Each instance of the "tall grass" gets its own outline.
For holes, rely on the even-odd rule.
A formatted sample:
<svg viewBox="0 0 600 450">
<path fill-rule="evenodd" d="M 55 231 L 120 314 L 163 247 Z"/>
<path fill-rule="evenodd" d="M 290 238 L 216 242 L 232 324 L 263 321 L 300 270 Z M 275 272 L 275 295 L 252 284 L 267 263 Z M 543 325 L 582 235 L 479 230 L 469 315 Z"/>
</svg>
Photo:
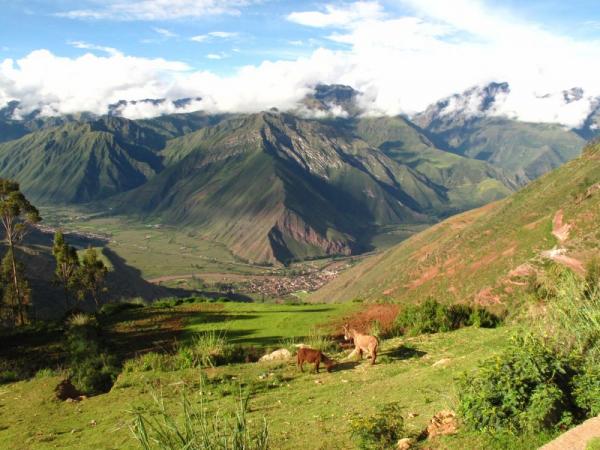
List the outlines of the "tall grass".
<svg viewBox="0 0 600 450">
<path fill-rule="evenodd" d="M 213 367 L 223 362 L 227 362 L 229 354 L 232 352 L 232 347 L 227 341 L 225 332 L 212 330 L 197 335 L 193 337 L 191 346 L 189 347 L 195 359 L 196 366 Z"/>
<path fill-rule="evenodd" d="M 163 396 L 152 395 L 158 412 L 149 414 L 138 411 L 134 412 L 135 417 L 131 430 L 143 450 L 208 450 L 266 450 L 268 446 L 268 426 L 264 417 L 261 424 L 256 430 L 251 429 L 247 416 L 248 404 L 248 398 L 240 395 L 235 413 L 228 415 L 216 413 L 211 415 L 204 400 L 204 396 L 200 394 L 200 400 L 198 406 L 193 405 L 184 392 L 181 402 L 181 420 L 176 419 L 174 415 L 168 411 Z"/>
<path fill-rule="evenodd" d="M 568 353 L 575 353 L 588 359 L 592 359 L 596 362 L 600 362 L 600 286 L 588 281 L 583 281 L 571 272 L 566 271 L 561 276 L 559 281 L 556 285 L 555 293 L 548 305 L 546 318 L 541 325 L 540 334 L 545 340 L 549 340 L 558 351 Z"/>
</svg>

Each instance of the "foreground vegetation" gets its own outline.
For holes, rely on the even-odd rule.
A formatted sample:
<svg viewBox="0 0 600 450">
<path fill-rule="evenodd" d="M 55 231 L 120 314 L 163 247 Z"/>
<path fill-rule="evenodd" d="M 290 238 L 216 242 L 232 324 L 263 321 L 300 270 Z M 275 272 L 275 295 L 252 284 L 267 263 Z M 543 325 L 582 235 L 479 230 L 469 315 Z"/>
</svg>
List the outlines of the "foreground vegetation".
<svg viewBox="0 0 600 450">
<path fill-rule="evenodd" d="M 538 314 L 532 328 L 529 309 L 523 309 L 521 319 L 500 324 L 500 319 L 483 309 L 464 306 L 449 307 L 432 300 L 401 310 L 392 329 L 381 330 L 381 346 L 377 364 L 346 359 L 349 352 L 331 339 L 340 323 L 367 306 L 359 304 L 325 305 L 290 305 L 218 302 L 200 298 L 162 300 L 151 306 L 117 304 L 104 306 L 96 318 L 74 315 L 67 324 L 67 360 L 40 371 L 27 380 L 6 383 L 0 387 L 0 406 L 8 412 L 0 421 L 0 448 L 179 448 L 177 442 L 209 442 L 219 438 L 223 449 L 252 448 L 391 448 L 397 439 L 410 438 L 418 448 L 528 449 L 537 447 L 569 427 L 600 412 L 598 376 L 600 297 L 598 267 L 589 265 L 587 281 L 558 266 L 551 266 L 528 285 L 529 305 Z M 260 356 L 278 347 L 292 350 L 299 341 L 321 349 L 339 362 L 332 373 L 300 373 L 292 361 L 255 362 Z M 458 412 L 459 421 L 450 435 L 428 438 L 424 431 L 434 414 L 446 410 Z M 68 402 L 56 401 L 55 387 L 66 374 L 83 395 L 103 393 Z M 133 346 L 147 339 L 158 339 L 145 348 Z M 311 430 L 312 440 L 296 430 Z"/>
</svg>

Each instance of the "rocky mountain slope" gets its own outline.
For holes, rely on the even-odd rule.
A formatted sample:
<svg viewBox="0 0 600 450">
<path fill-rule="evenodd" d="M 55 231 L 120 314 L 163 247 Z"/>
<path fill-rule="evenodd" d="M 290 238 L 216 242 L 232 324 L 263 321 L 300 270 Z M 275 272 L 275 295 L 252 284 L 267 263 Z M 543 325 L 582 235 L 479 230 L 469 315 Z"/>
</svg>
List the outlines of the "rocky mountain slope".
<svg viewBox="0 0 600 450">
<path fill-rule="evenodd" d="M 115 199 L 117 211 L 198 228 L 211 238 L 225 243 L 240 257 L 255 262 L 270 262 L 334 254 L 350 254 L 364 245 L 360 237 L 372 227 L 390 224 L 424 222 L 431 219 L 427 212 L 449 204 L 445 190 L 408 167 L 398 164 L 364 142 L 347 136 L 317 121 L 303 120 L 290 115 L 274 113 L 262 113 L 233 119 L 186 136 L 168 145 L 163 152 L 168 168 L 145 185 Z"/>
<path fill-rule="evenodd" d="M 482 304 L 501 304 L 514 290 L 523 288 L 527 283 L 527 277 L 551 259 L 581 273 L 586 262 L 600 250 L 600 238 L 597 225 L 600 221 L 600 144 L 596 143 L 587 147 L 583 155 L 533 182 L 517 193 L 505 199 L 450 218 L 414 236 L 386 252 L 367 259 L 318 291 L 310 298 L 314 301 L 343 301 L 359 298 L 369 300 L 420 301 L 430 296 L 443 301 L 463 301 L 468 300 Z"/>
<path fill-rule="evenodd" d="M 579 155 L 585 141 L 578 131 L 569 129 L 563 125 L 550 123 L 528 123 L 508 118 L 498 113 L 499 105 L 510 92 L 510 88 L 507 83 L 492 83 L 486 86 L 473 88 L 439 101 L 414 117 L 414 122 L 426 131 L 432 141 L 437 147 L 457 154 L 484 161 L 515 175 L 524 183 L 542 175 Z"/>
</svg>

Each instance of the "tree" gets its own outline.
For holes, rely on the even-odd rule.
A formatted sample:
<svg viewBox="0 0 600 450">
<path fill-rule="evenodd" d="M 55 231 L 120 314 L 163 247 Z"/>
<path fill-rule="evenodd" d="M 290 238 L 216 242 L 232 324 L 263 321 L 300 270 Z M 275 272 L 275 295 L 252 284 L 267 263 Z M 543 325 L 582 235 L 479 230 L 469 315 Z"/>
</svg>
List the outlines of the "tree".
<svg viewBox="0 0 600 450">
<path fill-rule="evenodd" d="M 57 231 L 54 236 L 53 253 L 56 262 L 55 277 L 55 281 L 62 286 L 65 298 L 65 306 L 68 311 L 70 305 L 70 292 L 77 289 L 79 262 L 78 254 L 75 248 L 67 244 L 61 231 Z"/>
<path fill-rule="evenodd" d="M 29 304 L 30 298 L 30 289 L 27 281 L 24 276 L 24 268 L 23 264 L 17 261 L 16 265 L 18 285 L 16 289 L 12 282 L 13 278 L 13 264 L 14 258 L 10 249 L 2 260 L 0 267 L 0 275 L 2 280 L 5 285 L 2 295 L 2 300 L 4 304 L 8 308 L 9 312 L 7 316 L 11 323 L 18 323 L 23 324 L 24 317 L 19 314 L 22 310 L 26 309 Z"/>
<path fill-rule="evenodd" d="M 20 190 L 19 184 L 13 181 L 0 178 L 0 220 L 4 229 L 4 241 L 9 248 L 4 261 L 8 266 L 8 273 L 10 288 L 8 286 L 6 291 L 13 291 L 10 295 L 15 304 L 15 316 L 20 324 L 25 324 L 25 306 L 28 301 L 29 293 L 23 278 L 23 270 L 20 269 L 15 256 L 15 246 L 22 240 L 26 233 L 29 225 L 39 222 L 41 218 L 38 211 L 27 199 Z"/>
<path fill-rule="evenodd" d="M 101 293 L 106 291 L 105 286 L 104 288 L 105 279 L 108 269 L 100 258 L 96 249 L 92 247 L 88 247 L 84 254 L 82 262 L 78 272 L 78 280 L 80 287 L 79 292 L 82 299 L 89 293 L 96 305 L 97 310 L 100 306 L 100 299 Z"/>
</svg>

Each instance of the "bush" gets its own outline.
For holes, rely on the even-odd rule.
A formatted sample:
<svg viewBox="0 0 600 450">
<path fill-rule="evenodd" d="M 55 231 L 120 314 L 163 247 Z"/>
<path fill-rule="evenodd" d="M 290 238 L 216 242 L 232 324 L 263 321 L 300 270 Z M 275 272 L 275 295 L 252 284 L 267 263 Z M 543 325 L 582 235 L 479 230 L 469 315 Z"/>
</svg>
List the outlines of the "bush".
<svg viewBox="0 0 600 450">
<path fill-rule="evenodd" d="M 448 305 L 444 305 L 433 299 L 429 298 L 423 303 L 419 305 L 409 305 L 402 310 L 395 321 L 395 328 L 397 333 L 413 335 L 451 331 L 467 326 L 490 327 L 494 327 L 498 325 L 500 321 L 498 317 L 483 308 L 479 307 L 474 308 L 470 306 L 461 304 Z"/>
<path fill-rule="evenodd" d="M 325 353 L 330 352 L 334 352 L 338 349 L 338 345 L 330 336 L 319 331 L 315 329 L 312 329 L 307 337 L 304 344 L 311 348 L 319 350 Z"/>
<path fill-rule="evenodd" d="M 142 299 L 142 301 L 118 302 L 107 303 L 102 306 L 99 311 L 99 314 L 106 316 L 112 316 L 127 310 L 141 308 L 145 306 Z"/>
<path fill-rule="evenodd" d="M 574 379 L 574 395 L 578 406 L 587 412 L 587 416 L 595 416 L 600 415 L 600 366 L 594 363 L 588 363 Z"/>
<path fill-rule="evenodd" d="M 39 370 L 35 373 L 34 378 L 38 379 L 51 377 L 59 375 L 59 372 L 55 370 L 48 368 L 44 368 Z"/>
<path fill-rule="evenodd" d="M 118 371 L 115 358 L 101 351 L 101 345 L 99 333 L 99 325 L 93 316 L 82 314 L 76 314 L 69 319 L 69 326 L 67 332 L 67 348 L 70 362 L 69 377 L 76 388 L 86 394 L 94 394 L 106 392 L 110 389 L 118 374 Z"/>
<path fill-rule="evenodd" d="M 183 423 L 178 422 L 167 409 L 163 398 L 154 397 L 157 411 L 153 413 L 147 413 L 140 411 L 135 412 L 134 424 L 131 429 L 134 435 L 144 450 L 163 449 L 175 449 L 198 450 L 210 449 L 219 450 L 266 450 L 268 446 L 268 427 L 265 418 L 257 429 L 251 429 L 246 414 L 248 407 L 248 398 L 240 398 L 234 415 L 210 414 L 201 395 L 199 406 L 194 406 L 184 393 L 181 403 L 181 415 L 183 419 Z"/>
<path fill-rule="evenodd" d="M 9 383 L 14 382 L 19 380 L 19 377 L 16 371 L 10 370 L 0 370 L 0 384 Z"/>
<path fill-rule="evenodd" d="M 362 415 L 356 415 L 350 419 L 350 427 L 352 436 L 358 441 L 358 447 L 365 450 L 374 449 L 388 449 L 393 448 L 398 440 L 404 437 L 404 420 L 401 414 L 401 406 L 397 403 L 391 403 L 383 406 L 377 413 L 370 416 Z"/>
<path fill-rule="evenodd" d="M 116 359 L 109 355 L 102 353 L 102 354 L 91 356 L 73 366 L 70 373 L 70 378 L 74 386 L 80 391 L 86 394 L 95 394 L 107 392 L 110 390 L 118 374 L 118 370 L 116 367 Z"/>
<path fill-rule="evenodd" d="M 575 373 L 573 361 L 558 354 L 534 336 L 530 335 L 525 337 L 515 337 L 508 349 L 498 356 L 487 360 L 480 365 L 475 375 L 471 376 L 464 374 L 459 383 L 459 411 L 466 426 L 474 430 L 524 432 L 522 431 L 537 431 L 563 424 L 569 424 L 573 416 L 579 416 L 581 412 L 573 403 L 572 380 Z"/>
<path fill-rule="evenodd" d="M 162 371 L 169 371 L 174 370 L 174 365 L 173 358 L 171 355 L 155 353 L 156 352 L 148 352 L 133 359 L 127 360 L 124 364 L 123 370 L 126 372 Z"/>
</svg>

